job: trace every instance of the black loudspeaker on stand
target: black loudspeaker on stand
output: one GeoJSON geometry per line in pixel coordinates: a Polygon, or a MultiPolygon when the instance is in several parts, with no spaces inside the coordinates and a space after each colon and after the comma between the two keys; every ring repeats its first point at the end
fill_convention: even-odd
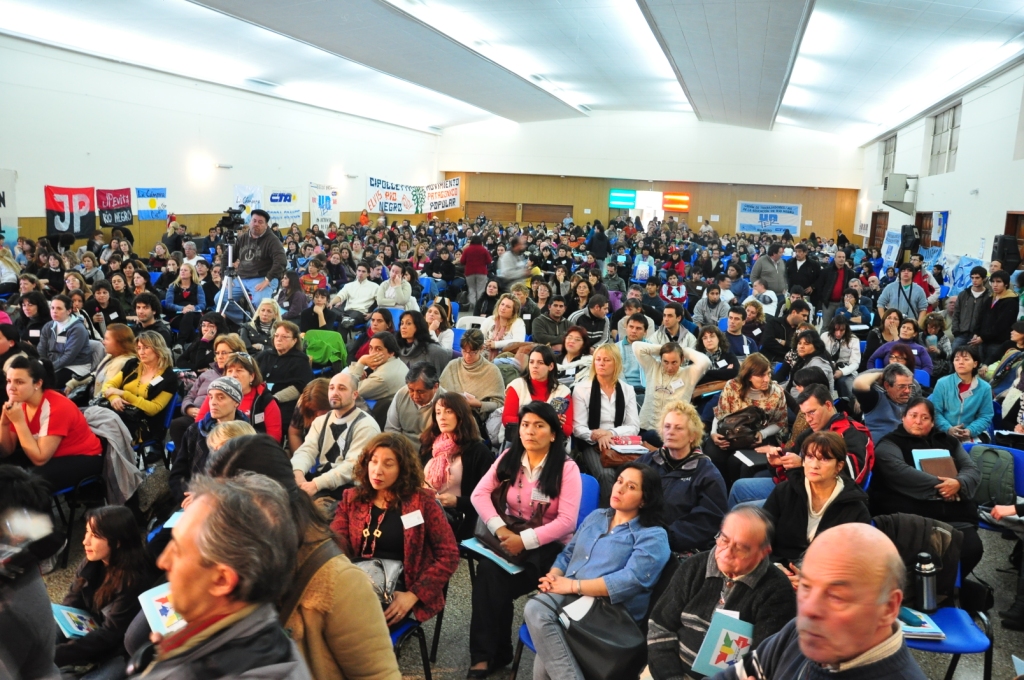
{"type": "Polygon", "coordinates": [[[1004,270],[1011,272],[1015,271],[1019,266],[1021,262],[1021,258],[1016,237],[1011,235],[997,235],[994,239],[992,253],[992,260],[996,260],[1000,261],[1004,270]]]}

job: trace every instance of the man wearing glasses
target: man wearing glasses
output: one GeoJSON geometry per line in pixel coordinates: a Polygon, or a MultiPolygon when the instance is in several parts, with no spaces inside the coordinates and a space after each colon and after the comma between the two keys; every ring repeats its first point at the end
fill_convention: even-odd
{"type": "Polygon", "coordinates": [[[865,423],[870,431],[874,441],[879,441],[886,435],[893,431],[901,424],[903,408],[909,400],[914,384],[914,378],[910,368],[894,362],[881,371],[867,371],[857,376],[853,386],[854,395],[861,406],[865,423]]]}
{"type": "Polygon", "coordinates": [[[773,524],[761,508],[742,506],[726,515],[715,538],[715,549],[692,556],[679,566],[671,560],[665,570],[676,569],[665,591],[657,600],[650,619],[647,639],[649,668],[655,678],[679,678],[687,675],[701,646],[714,613],[720,609],[735,612],[739,619],[753,625],[753,642],[755,646],[784,627],[796,615],[796,597],[787,577],[781,570],[773,567],[770,558],[773,524]]]}

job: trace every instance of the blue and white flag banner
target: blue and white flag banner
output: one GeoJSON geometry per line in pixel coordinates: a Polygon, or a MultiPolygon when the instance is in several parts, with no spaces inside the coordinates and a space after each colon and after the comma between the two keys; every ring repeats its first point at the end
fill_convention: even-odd
{"type": "Polygon", "coordinates": [[[313,183],[309,184],[309,208],[311,225],[318,225],[321,231],[325,233],[331,222],[337,222],[339,217],[338,202],[338,190],[335,186],[313,183]]]}
{"type": "Polygon", "coordinates": [[[250,220],[252,210],[263,208],[263,187],[256,185],[242,185],[236,184],[234,187],[234,206],[244,206],[243,219],[247,224],[250,220]]]}
{"type": "Polygon", "coordinates": [[[902,234],[901,227],[898,226],[894,227],[889,227],[886,232],[882,246],[881,252],[884,263],[884,267],[895,267],[900,248],[902,241],[902,234]]]}
{"type": "Polygon", "coordinates": [[[263,195],[267,198],[265,210],[270,214],[271,223],[277,222],[282,228],[287,229],[293,222],[301,226],[302,222],[302,209],[304,201],[300,196],[300,187],[279,187],[267,186],[263,195]]]}
{"type": "Polygon", "coordinates": [[[150,220],[167,220],[167,188],[142,188],[136,187],[137,211],[139,221],[150,220]]]}
{"type": "Polygon", "coordinates": [[[736,232],[763,233],[781,236],[787,229],[793,237],[799,237],[802,223],[802,204],[795,204],[737,201],[736,232]]]}

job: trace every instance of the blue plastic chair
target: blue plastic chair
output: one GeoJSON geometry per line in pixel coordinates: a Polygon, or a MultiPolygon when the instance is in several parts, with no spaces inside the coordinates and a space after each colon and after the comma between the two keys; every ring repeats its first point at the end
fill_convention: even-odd
{"type": "Polygon", "coordinates": [[[944,607],[929,615],[946,636],[943,640],[906,639],[906,643],[909,648],[921,651],[943,654],[953,654],[945,676],[946,680],[952,680],[961,655],[984,653],[984,680],[991,680],[994,642],[991,625],[986,615],[980,612],[976,614],[981,621],[983,628],[979,628],[968,611],[954,607],[944,607]]]}
{"type": "MultiPolygon", "coordinates": [[[[166,408],[164,412],[164,423],[165,433],[169,430],[171,422],[175,416],[182,401],[179,395],[176,392],[172,397],[171,401],[166,408]]],[[[155,446],[163,442],[155,440],[147,440],[136,445],[132,448],[135,452],[140,454],[147,446],[155,446]]],[[[165,464],[169,464],[169,458],[164,450],[164,456],[165,464]]],[[[140,468],[142,461],[140,460],[140,468]]]]}
{"type": "MultiPolygon", "coordinates": [[[[577,530],[584,519],[598,507],[600,488],[597,479],[587,474],[581,475],[583,485],[577,525],[577,530]]],[[[536,655],[536,649],[526,624],[522,623],[519,632],[519,636],[511,669],[509,680],[516,680],[519,666],[524,646],[536,655]]]]}
{"type": "MultiPolygon", "coordinates": [[[[83,488],[96,484],[104,485],[104,480],[101,474],[84,478],[75,485],[55,492],[51,496],[56,507],[57,513],[66,530],[66,542],[61,554],[61,568],[67,568],[72,539],[72,533],[77,509],[87,504],[81,502],[80,495],[83,488]],[[67,514],[66,518],[61,505],[62,499],[67,507],[67,514]]],[[[107,455],[105,440],[102,455],[107,455]]],[[[105,498],[98,504],[105,505],[105,498]]]]}
{"type": "Polygon", "coordinates": [[[161,276],[161,272],[157,271],[149,272],[149,276],[150,278],[151,284],[155,285],[161,276]]]}
{"type": "Polygon", "coordinates": [[[467,329],[457,329],[453,329],[453,352],[457,353],[461,356],[461,340],[467,329]]]}
{"type": "Polygon", "coordinates": [[[418,639],[422,660],[425,680],[432,680],[430,662],[428,656],[426,637],[421,624],[417,621],[413,619],[407,619],[399,624],[390,633],[390,635],[396,657],[400,656],[402,646],[410,637],[414,637],[418,639]]]}
{"type": "Polygon", "coordinates": [[[460,307],[458,303],[453,300],[451,305],[452,319],[453,325],[457,321],[460,307]]]}
{"type": "Polygon", "coordinates": [[[866,350],[867,342],[863,340],[861,341],[860,342],[860,351],[863,355],[866,350]]]}
{"type": "Polygon", "coordinates": [[[718,325],[719,329],[723,331],[723,332],[727,330],[728,320],[727,318],[722,318],[721,320],[720,318],[718,325]]]}
{"type": "MultiPolygon", "coordinates": [[[[992,444],[979,444],[1008,451],[1014,457],[1014,483],[1016,496],[1024,496],[1024,450],[1015,449],[1009,447],[992,444]]],[[[979,523],[980,528],[1001,533],[1004,530],[1000,527],[994,526],[983,521],[979,523]]],[[[969,453],[976,443],[964,443],[964,450],[969,453]]]]}
{"type": "Polygon", "coordinates": [[[388,309],[393,316],[393,320],[394,326],[397,330],[399,326],[400,322],[400,318],[405,310],[401,308],[390,307],[386,309],[388,309]]]}
{"type": "Polygon", "coordinates": [[[925,371],[921,369],[915,369],[914,374],[914,378],[921,386],[926,388],[930,387],[931,381],[931,376],[925,371]]]}
{"type": "Polygon", "coordinates": [[[942,285],[940,288],[940,293],[939,298],[943,299],[948,297],[950,290],[950,286],[946,285],[942,285]]]}

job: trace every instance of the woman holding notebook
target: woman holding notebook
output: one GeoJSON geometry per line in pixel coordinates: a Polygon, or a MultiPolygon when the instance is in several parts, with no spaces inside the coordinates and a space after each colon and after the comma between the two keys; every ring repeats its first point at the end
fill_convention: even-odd
{"type": "Polygon", "coordinates": [[[983,550],[977,531],[978,523],[977,507],[972,499],[981,481],[980,472],[957,438],[937,427],[935,404],[922,397],[916,397],[909,400],[900,426],[876,444],[873,476],[869,492],[872,516],[896,513],[908,513],[939,520],[951,524],[964,533],[961,551],[962,575],[966,577],[981,559],[983,550]]]}

